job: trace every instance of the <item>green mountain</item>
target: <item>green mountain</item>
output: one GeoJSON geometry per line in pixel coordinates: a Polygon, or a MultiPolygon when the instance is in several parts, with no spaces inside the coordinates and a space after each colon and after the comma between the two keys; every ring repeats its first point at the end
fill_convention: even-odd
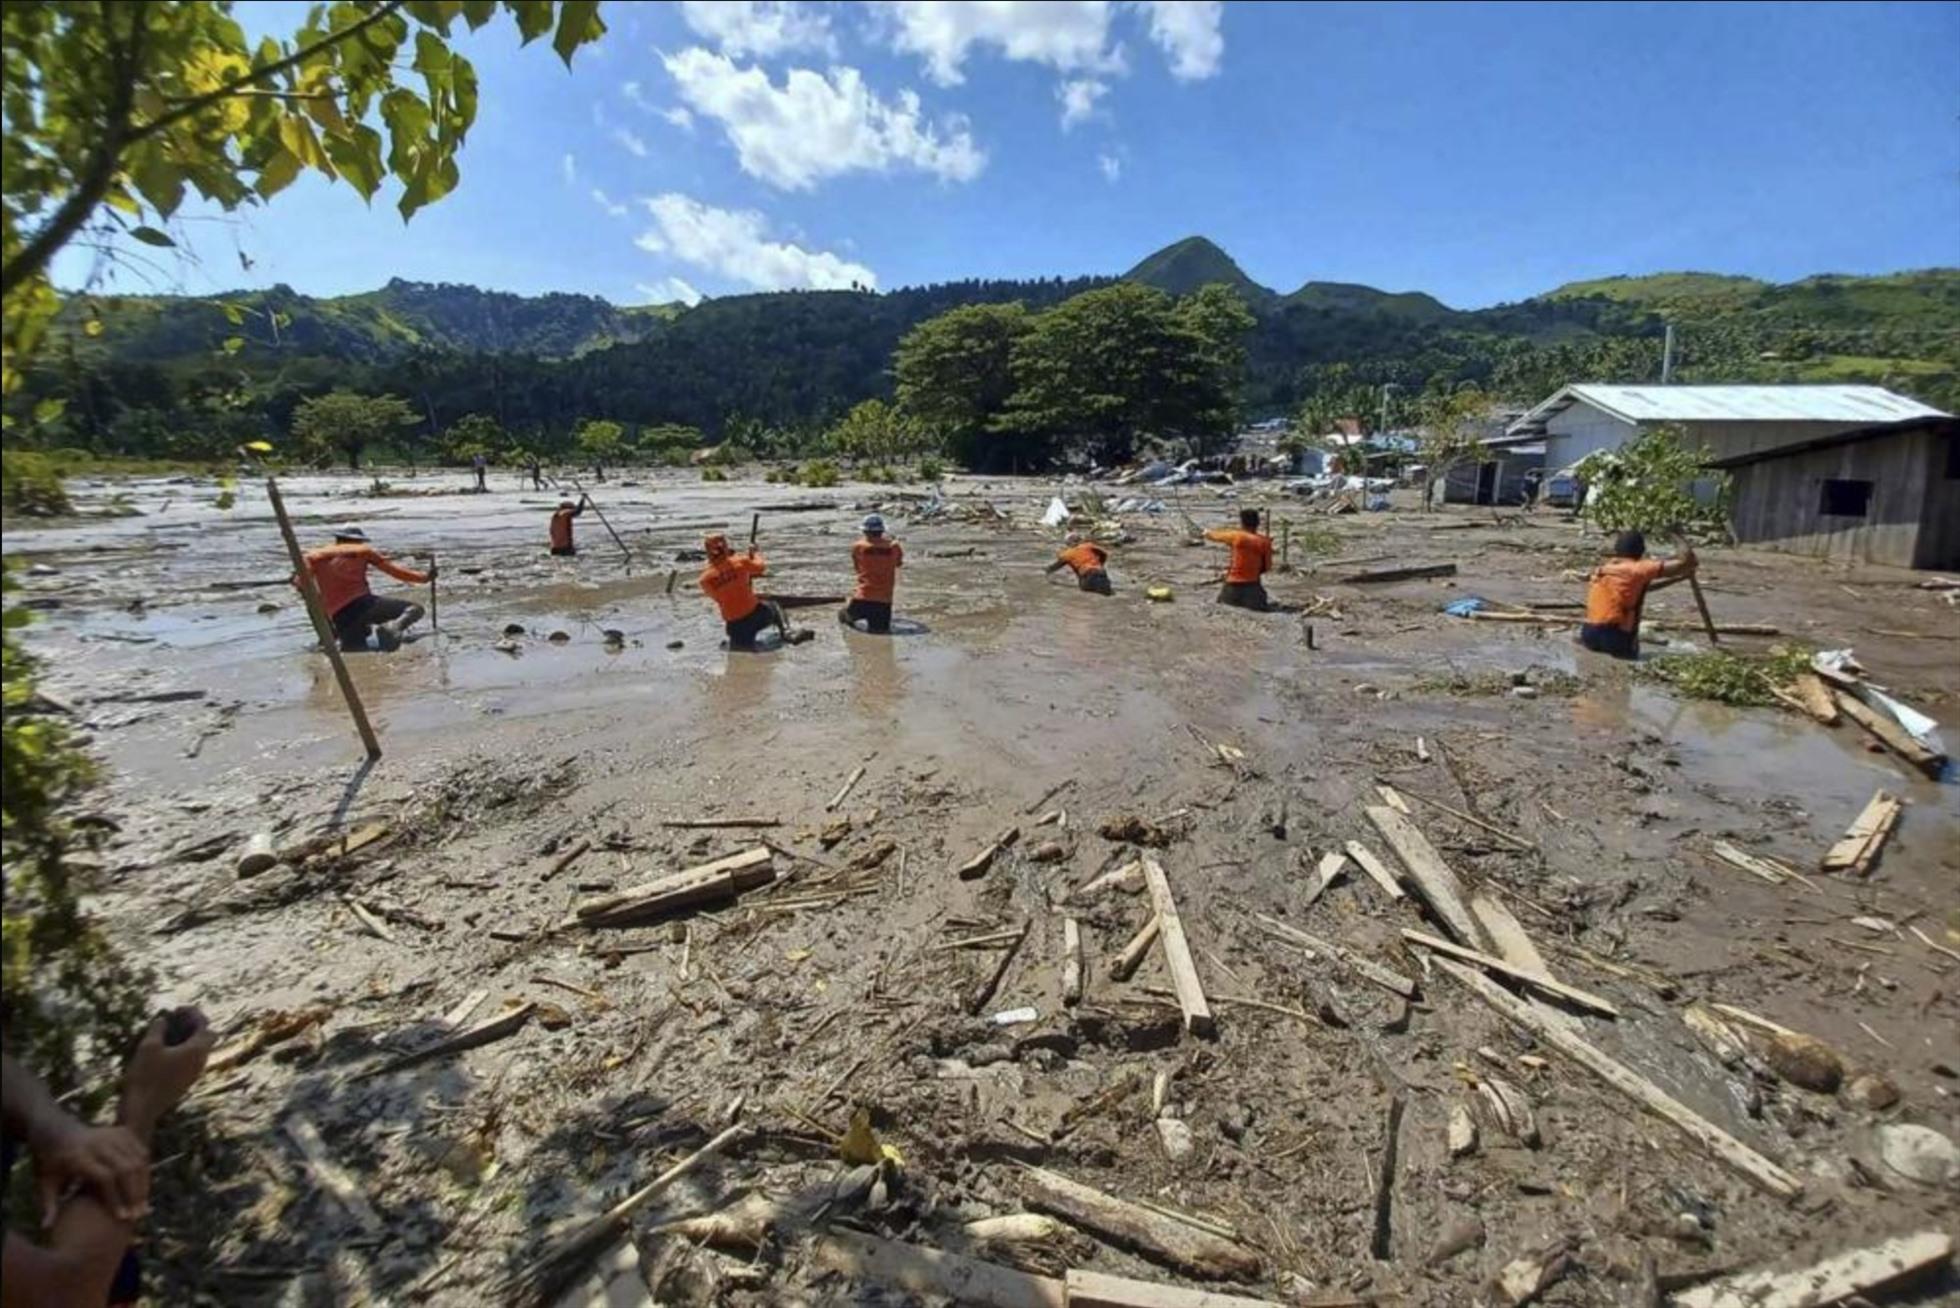
{"type": "Polygon", "coordinates": [[[1275,292],[1254,282],[1225,251],[1206,238],[1192,235],[1148,256],[1124,274],[1122,279],[1151,286],[1177,296],[1186,295],[1207,284],[1223,284],[1238,292],[1248,305],[1256,310],[1265,307],[1277,298],[1275,292]]]}
{"type": "Polygon", "coordinates": [[[1286,305],[1335,313],[1390,316],[1411,321],[1436,323],[1458,317],[1458,313],[1431,296],[1418,292],[1388,293],[1361,284],[1309,281],[1282,300],[1286,305]]]}

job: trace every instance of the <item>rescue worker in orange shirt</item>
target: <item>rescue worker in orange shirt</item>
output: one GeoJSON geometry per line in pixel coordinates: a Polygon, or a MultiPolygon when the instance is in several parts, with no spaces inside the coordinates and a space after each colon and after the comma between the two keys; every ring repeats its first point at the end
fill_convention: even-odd
{"type": "Polygon", "coordinates": [[[1086,540],[1077,533],[1069,533],[1065,540],[1065,547],[1044,571],[1050,575],[1065,567],[1071,569],[1076,578],[1079,590],[1107,596],[1113,594],[1112,584],[1106,569],[1109,551],[1097,542],[1086,540]]]}
{"type": "Polygon", "coordinates": [[[744,554],[734,554],[725,535],[717,533],[704,538],[707,566],[698,578],[701,590],[716,602],[725,625],[730,650],[755,651],[756,637],[773,623],[786,643],[796,643],[783,613],[774,603],[759,598],[754,591],[753,579],[767,574],[766,562],[752,547],[744,554]]]}
{"type": "Polygon", "coordinates": [[[1231,550],[1231,559],[1217,598],[1218,603],[1260,612],[1271,611],[1271,604],[1261,579],[1272,567],[1272,543],[1270,537],[1260,532],[1260,510],[1248,508],[1240,510],[1240,528],[1213,529],[1204,534],[1206,540],[1227,545],[1231,550]]]}
{"type": "Polygon", "coordinates": [[[575,556],[577,552],[573,533],[572,520],[582,514],[590,499],[582,493],[577,504],[569,499],[561,500],[551,518],[549,528],[549,553],[555,556],[575,556]]]}
{"type": "Polygon", "coordinates": [[[402,599],[378,597],[370,592],[367,575],[371,566],[402,582],[414,585],[426,584],[438,575],[433,564],[425,574],[395,563],[373,548],[361,527],[349,523],[336,531],[334,544],[309,551],[303,556],[343,652],[366,650],[368,633],[372,630],[383,652],[397,650],[407,629],[422,618],[425,612],[419,604],[402,599]]]}
{"type": "Polygon", "coordinates": [[[886,535],[885,524],[880,514],[872,513],[861,522],[862,537],[852,545],[852,559],[857,580],[853,596],[839,614],[840,622],[871,634],[890,634],[897,569],[903,566],[904,552],[900,543],[886,535]]]}
{"type": "Polygon", "coordinates": [[[1680,556],[1671,560],[1647,559],[1644,535],[1636,530],[1619,534],[1608,557],[1593,571],[1588,588],[1585,619],[1577,638],[1585,648],[1627,660],[1639,657],[1639,630],[1645,595],[1695,575],[1699,562],[1692,548],[1686,546],[1680,556]]]}

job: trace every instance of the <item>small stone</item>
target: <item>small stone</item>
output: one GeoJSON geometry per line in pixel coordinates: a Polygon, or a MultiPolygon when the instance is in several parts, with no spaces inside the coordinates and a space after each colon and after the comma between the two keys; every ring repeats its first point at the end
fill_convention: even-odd
{"type": "Polygon", "coordinates": [[[1070,854],[1067,846],[1057,841],[1048,841],[1035,847],[1027,853],[1029,861],[1039,864],[1064,861],[1070,854]]]}
{"type": "Polygon", "coordinates": [[[977,1045],[966,1052],[966,1061],[971,1067],[978,1068],[1010,1061],[1013,1055],[1009,1046],[997,1043],[977,1045]]]}
{"type": "Polygon", "coordinates": [[[604,629],[602,634],[604,642],[608,647],[622,647],[626,641],[626,635],[621,629],[604,629]]]}
{"type": "Polygon", "coordinates": [[[1526,684],[1513,686],[1511,693],[1511,697],[1529,700],[1539,698],[1540,692],[1537,687],[1526,684]]]}
{"type": "Polygon", "coordinates": [[[1374,684],[1365,682],[1357,683],[1353,688],[1354,692],[1358,694],[1378,694],[1378,688],[1374,684]]]}
{"type": "Polygon", "coordinates": [[[514,637],[526,634],[526,629],[521,623],[511,622],[505,625],[502,634],[506,637],[514,637]]]}
{"type": "Polygon", "coordinates": [[[279,604],[269,601],[259,603],[256,609],[256,612],[263,615],[278,612],[282,608],[279,604]]]}
{"type": "Polygon", "coordinates": [[[1960,1151],[1948,1137],[1927,1127],[1901,1122],[1880,1128],[1878,1134],[1880,1154],[1886,1166],[1909,1179],[1928,1185],[1948,1185],[1960,1179],[1960,1151]]]}
{"type": "Polygon", "coordinates": [[[1512,671],[1509,675],[1510,684],[1515,687],[1529,686],[1530,680],[1529,669],[1512,671]]]}
{"type": "Polygon", "coordinates": [[[1890,1108],[1899,1101],[1900,1093],[1895,1084],[1880,1073],[1863,1073],[1852,1078],[1844,1090],[1845,1099],[1854,1107],[1874,1111],[1890,1108]]]}
{"type": "Polygon", "coordinates": [[[1180,1119],[1160,1116],[1156,1123],[1157,1130],[1167,1156],[1174,1162],[1181,1162],[1190,1156],[1194,1148],[1194,1140],[1188,1125],[1180,1119]]]}
{"type": "Polygon", "coordinates": [[[551,643],[558,644],[568,643],[571,639],[570,634],[562,629],[558,629],[552,631],[547,638],[551,643]]]}
{"type": "Polygon", "coordinates": [[[1774,1072],[1785,1081],[1817,1093],[1831,1094],[1836,1092],[1843,1078],[1844,1071],[1841,1057],[1827,1045],[1811,1036],[1793,1032],[1772,1037],[1768,1044],[1766,1060],[1774,1072]]]}
{"type": "Polygon", "coordinates": [[[1486,1240],[1486,1228],[1480,1218],[1472,1215],[1454,1221],[1446,1228],[1425,1260],[1425,1266],[1438,1267],[1466,1251],[1483,1247],[1486,1240]]]}
{"type": "Polygon", "coordinates": [[[59,569],[47,564],[37,563],[29,566],[28,575],[38,577],[50,577],[59,575],[59,569]]]}
{"type": "Polygon", "coordinates": [[[678,639],[667,642],[665,648],[669,650],[678,650],[684,648],[684,641],[678,639]]]}
{"type": "Polygon", "coordinates": [[[1478,1132],[1474,1118],[1466,1105],[1460,1103],[1452,1105],[1448,1126],[1448,1152],[1452,1158],[1462,1157],[1475,1152],[1478,1142],[1478,1132]]]}

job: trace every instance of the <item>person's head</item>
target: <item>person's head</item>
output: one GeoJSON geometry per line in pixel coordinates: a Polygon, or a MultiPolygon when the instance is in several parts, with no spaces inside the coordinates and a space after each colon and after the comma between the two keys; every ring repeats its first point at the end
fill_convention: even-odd
{"type": "Polygon", "coordinates": [[[1239,519],[1241,528],[1248,531],[1256,531],[1260,528],[1261,516],[1260,510],[1253,508],[1246,508],[1240,510],[1239,519]]]}
{"type": "Polygon", "coordinates": [[[334,538],[336,543],[357,543],[366,544],[369,540],[363,529],[358,524],[348,523],[336,530],[334,538]]]}
{"type": "Polygon", "coordinates": [[[563,498],[558,505],[558,509],[568,511],[575,510],[577,506],[574,501],[568,498],[563,498]]]}
{"type": "Polygon", "coordinates": [[[1072,547],[1082,544],[1084,537],[1079,531],[1070,531],[1065,534],[1064,541],[1065,546],[1072,547]]]}
{"type": "Polygon", "coordinates": [[[719,532],[705,537],[703,546],[708,558],[712,561],[718,560],[728,557],[731,551],[727,537],[719,532]]]}
{"type": "Polygon", "coordinates": [[[868,515],[862,520],[861,529],[864,535],[869,538],[876,539],[882,537],[885,532],[885,522],[877,512],[868,515]]]}
{"type": "Polygon", "coordinates": [[[1637,531],[1621,532],[1616,538],[1612,550],[1613,556],[1631,559],[1642,559],[1646,552],[1646,544],[1643,533],[1637,531]]]}

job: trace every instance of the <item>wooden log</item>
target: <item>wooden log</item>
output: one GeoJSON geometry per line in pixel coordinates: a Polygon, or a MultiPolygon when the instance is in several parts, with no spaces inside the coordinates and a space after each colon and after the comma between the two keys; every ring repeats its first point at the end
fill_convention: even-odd
{"type": "Polygon", "coordinates": [[[966,1011],[971,1015],[978,1015],[990,1002],[1025,940],[1032,926],[1032,918],[1023,923],[1017,936],[1003,948],[995,966],[987,976],[969,990],[965,1000],[966,1011]]]}
{"type": "Polygon", "coordinates": [[[1084,987],[1083,960],[1080,927],[1075,917],[1064,918],[1063,929],[1063,950],[1064,956],[1062,981],[1063,1003],[1071,1006],[1081,1001],[1084,987]]]}
{"type": "Polygon", "coordinates": [[[1677,1292],[1671,1297],[1675,1308],[1823,1308],[1907,1285],[1922,1275],[1929,1276],[1948,1266],[1954,1255],[1954,1237],[1936,1229],[1887,1240],[1879,1244],[1833,1256],[1794,1273],[1756,1271],[1726,1277],[1677,1292]]]}
{"type": "Polygon", "coordinates": [[[841,805],[865,774],[866,769],[865,765],[860,765],[851,773],[841,787],[825,806],[825,811],[833,811],[841,805]]]}
{"type": "Polygon", "coordinates": [[[778,818],[738,817],[733,818],[678,819],[664,821],[659,825],[668,829],[726,829],[739,828],[756,829],[775,828],[783,825],[778,818]]]}
{"type": "Polygon", "coordinates": [[[1066,1308],[1067,1300],[1062,1281],[946,1252],[832,1228],[817,1245],[816,1258],[823,1267],[844,1276],[888,1286],[917,1300],[936,1299],[991,1308],[1066,1308]]]}
{"type": "Polygon", "coordinates": [[[367,1234],[379,1235],[383,1229],[381,1220],[364,1193],[347,1172],[330,1154],[316,1126],[309,1117],[300,1113],[287,1122],[286,1132],[299,1149],[309,1174],[318,1186],[332,1196],[367,1234]]]}
{"type": "Polygon", "coordinates": [[[591,849],[591,841],[581,839],[568,850],[558,857],[544,875],[544,879],[548,880],[554,878],[591,849]]]}
{"type": "Polygon", "coordinates": [[[787,611],[800,608],[833,606],[845,604],[848,597],[840,595],[801,594],[764,594],[757,597],[768,601],[787,611]]]}
{"type": "Polygon", "coordinates": [[[1367,806],[1368,816],[1410,872],[1418,893],[1435,917],[1461,943],[1477,949],[1484,943],[1481,932],[1467,906],[1460,881],[1423,834],[1407,817],[1387,806],[1367,806]]]}
{"type": "Polygon", "coordinates": [[[1337,579],[1340,584],[1375,584],[1456,575],[1458,566],[1454,562],[1365,571],[1348,574],[1337,579]]]}
{"type": "Polygon", "coordinates": [[[417,1050],[390,1059],[375,1067],[356,1074],[350,1079],[358,1081],[386,1074],[501,1040],[521,1030],[538,1009],[535,1004],[527,1002],[503,1014],[417,1050]]]}
{"type": "Polygon", "coordinates": [[[1748,873],[1769,884],[1779,885],[1792,878],[1792,872],[1777,862],[1752,855],[1725,841],[1715,841],[1711,847],[1713,853],[1723,861],[1748,873]]]}
{"type": "Polygon", "coordinates": [[[368,932],[380,939],[393,944],[396,938],[386,925],[358,899],[348,896],[343,900],[352,914],[368,932]]]}
{"type": "Polygon", "coordinates": [[[1833,698],[1841,711],[1903,760],[1927,775],[1937,778],[1945,765],[1946,757],[1922,744],[1888,715],[1873,709],[1855,696],[1841,689],[1833,688],[1833,698]]]}
{"type": "Polygon", "coordinates": [[[1235,1241],[1126,1200],[1112,1196],[1042,1168],[1026,1168],[1023,1174],[1023,1199],[1028,1206],[1060,1217],[1099,1237],[1196,1276],[1214,1279],[1249,1280],[1260,1274],[1261,1260],[1254,1251],[1235,1241]]]}
{"type": "Polygon", "coordinates": [[[1208,1037],[1214,1030],[1212,1015],[1207,1005],[1168,879],[1161,865],[1153,856],[1146,855],[1141,858],[1146,884],[1159,922],[1159,937],[1187,1033],[1208,1037]]]}
{"type": "MultiPolygon", "coordinates": [[[[1484,622],[1513,623],[1549,626],[1573,626],[1583,623],[1583,615],[1576,614],[1569,616],[1550,614],[1477,611],[1468,615],[1472,620],[1484,622]]],[[[1768,637],[1782,635],[1780,628],[1770,624],[1750,623],[1717,624],[1716,630],[1718,634],[1768,637]]],[[[1644,624],[1660,630],[1687,631],[1701,630],[1700,624],[1656,619],[1650,619],[1644,624]]]]}
{"type": "Polygon", "coordinates": [[[1404,929],[1401,934],[1407,941],[1446,954],[1523,983],[1547,994],[1609,1017],[1618,1018],[1619,1010],[1607,1000],[1554,979],[1547,974],[1516,966],[1503,959],[1412,929],[1404,929]]]}
{"type": "Polygon", "coordinates": [[[1065,1273],[1064,1284],[1067,1308],[1278,1308],[1274,1301],[1141,1281],[1078,1268],[1071,1268],[1065,1273]]]}
{"type": "Polygon", "coordinates": [[[1130,978],[1157,939],[1160,929],[1160,919],[1153,913],[1145,924],[1122,949],[1111,965],[1110,974],[1115,980],[1124,981],[1130,978]]]}
{"type": "Polygon", "coordinates": [[[635,925],[655,917],[708,902],[730,898],[746,890],[769,884],[775,879],[772,851],[765,845],[578,904],[565,926],[608,928],[635,925]]]}
{"type": "Polygon", "coordinates": [[[1902,806],[1899,800],[1883,790],[1878,790],[1847,831],[1824,856],[1821,866],[1824,871],[1849,871],[1860,876],[1867,875],[1876,863],[1891,832],[1898,822],[1902,806]]]}
{"type": "Polygon", "coordinates": [[[1835,726],[1842,715],[1828,687],[1815,673],[1805,672],[1796,676],[1791,689],[1803,710],[1823,725],[1835,726]]]}
{"type": "Polygon", "coordinates": [[[1273,933],[1315,954],[1325,955],[1348,967],[1364,978],[1405,999],[1412,997],[1417,989],[1414,981],[1338,943],[1329,941],[1292,925],[1259,913],[1257,918],[1273,933]]]}
{"type": "Polygon", "coordinates": [[[1405,894],[1389,866],[1367,846],[1358,841],[1350,840],[1345,843],[1346,852],[1392,900],[1402,900],[1405,894]]]}
{"type": "Polygon", "coordinates": [[[1579,1036],[1543,1019],[1532,1007],[1468,965],[1440,957],[1432,960],[1435,966],[1462,983],[1497,1012],[1599,1078],[1643,1108],[1661,1118],[1727,1166],[1776,1197],[1793,1198],[1803,1193],[1799,1179],[1668,1095],[1656,1085],[1615,1060],[1579,1036]]]}

